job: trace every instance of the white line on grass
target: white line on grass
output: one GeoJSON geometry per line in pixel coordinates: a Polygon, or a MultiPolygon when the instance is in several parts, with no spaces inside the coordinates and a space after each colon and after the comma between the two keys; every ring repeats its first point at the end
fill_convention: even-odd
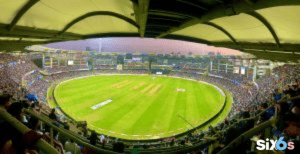
{"type": "MultiPolygon", "coordinates": [[[[95,74],[97,75],[92,75],[80,77],[70,79],[60,82],[57,86],[56,85],[54,90],[55,92],[57,88],[64,83],[70,81],[83,78],[97,76],[112,76],[116,75],[123,76],[128,76],[132,75],[137,76],[150,76],[147,74],[95,74]]],[[[224,92],[218,87],[212,84],[206,82],[193,79],[191,79],[179,77],[173,76],[161,75],[159,75],[163,77],[176,78],[192,81],[203,83],[214,87],[214,88],[218,90],[221,95],[225,97],[226,96],[224,92]]],[[[164,134],[169,134],[175,131],[169,131],[171,132],[161,133],[156,136],[160,137],[164,134]]],[[[142,136],[140,135],[131,135],[125,134],[121,134],[119,135],[126,136],[142,136]]],[[[113,132],[99,128],[96,128],[103,131],[111,132],[112,133],[116,133],[114,132],[113,132]]],[[[181,128],[177,130],[181,130],[184,128],[181,128]]],[[[187,126],[186,128],[190,127],[191,126],[187,126]]],[[[143,136],[147,136],[149,135],[145,135],[143,136]]],[[[148,136],[152,136],[154,135],[150,135],[148,136]]],[[[190,129],[185,129],[188,130],[190,129]]],[[[175,135],[177,134],[172,134],[175,135]]],[[[117,134],[119,134],[118,132],[117,134]]],[[[225,100],[224,101],[225,103],[225,100]]]]}

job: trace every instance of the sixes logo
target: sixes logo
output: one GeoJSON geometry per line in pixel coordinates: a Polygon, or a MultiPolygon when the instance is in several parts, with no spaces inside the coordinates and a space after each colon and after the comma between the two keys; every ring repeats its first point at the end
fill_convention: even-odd
{"type": "Polygon", "coordinates": [[[256,142],[257,146],[256,149],[259,150],[275,150],[273,149],[280,150],[285,150],[287,148],[289,150],[293,150],[294,148],[294,144],[295,143],[291,142],[286,143],[284,140],[283,142],[284,137],[280,137],[279,140],[269,140],[267,137],[266,141],[264,140],[259,140],[256,142]]]}

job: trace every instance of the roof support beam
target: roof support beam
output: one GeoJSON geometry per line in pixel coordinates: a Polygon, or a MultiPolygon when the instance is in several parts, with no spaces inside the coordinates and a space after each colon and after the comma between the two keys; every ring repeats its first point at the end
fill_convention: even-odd
{"type": "Polygon", "coordinates": [[[137,4],[133,2],[134,6],[134,10],[136,18],[136,20],[139,25],[139,33],[141,37],[144,37],[146,30],[146,26],[148,14],[148,11],[150,0],[138,0],[138,4],[137,4]]]}
{"type": "Polygon", "coordinates": [[[37,29],[30,27],[18,26],[16,25],[13,31],[8,31],[7,28],[10,25],[6,24],[0,24],[0,37],[16,37],[21,38],[19,37],[28,38],[49,39],[58,40],[68,40],[81,39],[82,37],[82,35],[71,33],[68,32],[58,36],[59,31],[53,30],[41,29],[37,29]]]}
{"type": "Polygon", "coordinates": [[[139,33],[100,33],[98,34],[91,34],[85,35],[81,38],[84,39],[96,38],[111,37],[139,37],[139,33]]]}
{"type": "Polygon", "coordinates": [[[78,17],[66,25],[63,30],[61,30],[60,34],[64,33],[65,32],[71,27],[77,23],[87,18],[94,16],[101,16],[105,15],[108,16],[112,16],[120,19],[123,20],[136,27],[139,28],[139,25],[133,20],[127,17],[120,14],[108,11],[92,11],[94,12],[90,12],[79,17],[78,17]]]}
{"type": "Polygon", "coordinates": [[[226,35],[236,44],[239,44],[235,41],[237,40],[226,30],[222,27],[214,23],[210,22],[204,22],[203,24],[211,26],[221,31],[226,35]]]}
{"type": "Polygon", "coordinates": [[[150,15],[160,16],[174,18],[182,19],[184,20],[189,17],[189,16],[176,13],[171,14],[170,12],[159,11],[155,10],[149,10],[148,13],[150,15]]]}
{"type": "Polygon", "coordinates": [[[189,18],[197,18],[197,16],[192,15],[183,13],[181,12],[177,12],[173,10],[174,11],[168,10],[164,10],[154,9],[150,9],[149,12],[149,14],[154,15],[158,15],[176,18],[180,18],[184,19],[189,18]]]}
{"type": "Polygon", "coordinates": [[[176,0],[178,1],[182,3],[183,3],[196,7],[205,11],[209,10],[208,9],[204,7],[200,6],[188,1],[184,0],[176,0]]]}
{"type": "Polygon", "coordinates": [[[182,20],[180,20],[172,18],[168,18],[156,17],[148,17],[148,19],[161,20],[165,20],[175,22],[182,22],[182,20]]]}
{"type": "Polygon", "coordinates": [[[251,54],[255,56],[259,59],[264,59],[274,61],[288,62],[292,62],[299,63],[300,61],[298,61],[300,58],[300,54],[296,54],[292,52],[285,52],[277,51],[263,50],[264,51],[260,50],[252,49],[251,50],[247,49],[246,48],[243,52],[251,54]]]}
{"type": "Polygon", "coordinates": [[[290,0],[286,1],[280,0],[257,0],[257,1],[252,3],[252,4],[246,1],[232,1],[232,3],[226,5],[224,4],[210,10],[205,14],[199,18],[193,19],[188,21],[177,27],[172,28],[166,32],[162,33],[156,37],[159,38],[165,36],[169,34],[197,24],[209,21],[214,19],[232,15],[236,15],[236,14],[249,12],[270,7],[281,6],[296,5],[300,5],[300,1],[298,0],[290,0]]]}
{"type": "Polygon", "coordinates": [[[300,54],[300,44],[292,44],[284,43],[286,44],[281,44],[281,48],[278,48],[276,44],[274,43],[259,43],[243,42],[239,42],[239,44],[237,45],[231,42],[212,42],[211,45],[218,47],[223,47],[230,48],[239,49],[242,47],[243,50],[251,49],[260,50],[280,51],[285,52],[296,52],[300,54]]]}
{"type": "Polygon", "coordinates": [[[38,44],[43,44],[52,43],[56,41],[21,41],[17,40],[15,41],[0,41],[0,51],[16,51],[20,50],[22,51],[27,46],[38,44]]]}
{"type": "Polygon", "coordinates": [[[263,16],[258,13],[254,11],[249,12],[245,13],[255,18],[265,25],[266,27],[272,35],[276,43],[278,48],[280,47],[280,42],[276,33],[273,28],[270,24],[263,16]]]}
{"type": "Polygon", "coordinates": [[[239,45],[235,45],[234,43],[230,42],[212,42],[211,46],[212,45],[218,47],[224,47],[242,51],[242,52],[249,53],[256,56],[259,59],[264,59],[274,61],[280,61],[284,62],[291,61],[297,62],[300,58],[300,44],[281,44],[281,48],[278,48],[276,44],[272,43],[255,43],[243,42],[239,42],[239,45]],[[241,46],[243,47],[241,50],[241,46]]]}
{"type": "Polygon", "coordinates": [[[9,32],[10,31],[13,31],[14,28],[17,23],[26,12],[40,0],[29,0],[27,4],[25,4],[22,8],[17,14],[12,21],[8,27],[9,32]]]}

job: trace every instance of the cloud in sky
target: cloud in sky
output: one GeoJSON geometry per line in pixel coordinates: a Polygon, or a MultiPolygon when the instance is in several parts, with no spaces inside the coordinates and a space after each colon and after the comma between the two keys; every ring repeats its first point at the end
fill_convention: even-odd
{"type": "Polygon", "coordinates": [[[54,48],[58,48],[68,50],[74,50],[85,51],[86,47],[90,47],[94,50],[99,51],[99,47],[105,52],[136,52],[165,53],[172,53],[172,52],[176,53],[180,52],[182,54],[188,54],[190,51],[194,54],[204,54],[208,52],[218,52],[222,54],[231,55],[237,55],[242,53],[240,51],[224,48],[219,48],[203,44],[184,41],[173,40],[165,39],[143,38],[133,38],[127,37],[129,38],[109,38],[91,39],[85,40],[71,41],[55,43],[48,44],[43,46],[54,48]]]}

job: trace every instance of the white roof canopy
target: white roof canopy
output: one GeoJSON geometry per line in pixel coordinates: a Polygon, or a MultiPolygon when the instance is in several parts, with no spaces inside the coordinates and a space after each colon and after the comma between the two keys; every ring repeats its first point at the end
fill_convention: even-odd
{"type": "MultiPolygon", "coordinates": [[[[270,53],[268,51],[277,51],[290,53],[294,56],[287,56],[286,59],[299,59],[300,45],[300,0],[249,0],[239,1],[217,0],[164,0],[164,2],[157,0],[8,0],[0,0],[0,8],[1,12],[0,21],[0,50],[4,50],[9,51],[19,49],[24,49],[25,46],[35,44],[42,44],[52,42],[102,37],[144,37],[165,38],[197,42],[215,46],[219,46],[236,49],[259,56],[270,53]]],[[[274,57],[274,52],[272,52],[272,57],[274,57]]]]}

